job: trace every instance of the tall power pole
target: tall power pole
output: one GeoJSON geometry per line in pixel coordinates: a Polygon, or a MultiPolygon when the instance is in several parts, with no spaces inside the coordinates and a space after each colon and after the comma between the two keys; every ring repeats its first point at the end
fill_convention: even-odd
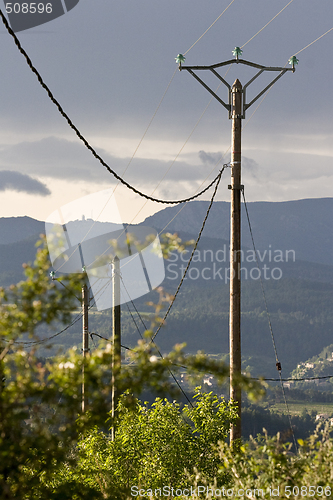
{"type": "Polygon", "coordinates": [[[89,294],[89,292],[86,283],[82,288],[82,311],[83,315],[82,332],[82,350],[83,354],[82,375],[82,413],[87,409],[87,398],[85,388],[85,362],[84,364],[85,359],[88,354],[89,350],[89,342],[88,319],[89,294]]]}
{"type": "Polygon", "coordinates": [[[234,83],[231,90],[232,137],[231,152],[231,185],[229,186],[231,190],[230,245],[230,301],[229,324],[230,375],[230,398],[237,403],[239,419],[232,425],[230,431],[230,441],[241,438],[241,388],[235,377],[241,373],[241,282],[240,278],[241,260],[241,136],[242,94],[242,86],[238,79],[234,83]]]}
{"type": "Polygon", "coordinates": [[[179,70],[186,70],[221,104],[229,111],[229,118],[232,122],[231,167],[231,182],[229,186],[231,190],[230,243],[230,297],[229,330],[230,372],[230,398],[236,403],[238,416],[237,422],[231,425],[230,434],[230,443],[233,444],[241,438],[241,387],[240,383],[241,369],[241,252],[241,191],[243,187],[241,183],[241,133],[242,121],[245,117],[245,111],[265,93],[276,81],[288,71],[295,72],[295,65],[299,62],[294,55],[289,61],[293,68],[267,67],[247,61],[238,59],[242,53],[241,48],[237,47],[233,51],[234,59],[208,66],[183,66],[186,57],[179,53],[175,60],[179,65],[179,70]],[[228,83],[217,71],[218,68],[235,63],[249,66],[260,70],[242,87],[238,78],[231,87],[228,83]],[[246,104],[246,91],[250,84],[260,76],[264,71],[279,72],[277,76],[260,92],[250,102],[246,104]],[[195,72],[209,70],[228,88],[228,103],[224,102],[195,72]]]}
{"type": "MultiPolygon", "coordinates": [[[[120,263],[119,258],[115,256],[112,267],[113,292],[112,297],[113,297],[112,318],[112,342],[113,346],[112,369],[112,403],[111,410],[112,418],[115,419],[119,395],[119,391],[117,387],[117,379],[118,379],[121,367],[121,317],[120,294],[120,263]]],[[[112,433],[112,440],[114,440],[115,432],[115,426],[113,422],[112,433]]]]}

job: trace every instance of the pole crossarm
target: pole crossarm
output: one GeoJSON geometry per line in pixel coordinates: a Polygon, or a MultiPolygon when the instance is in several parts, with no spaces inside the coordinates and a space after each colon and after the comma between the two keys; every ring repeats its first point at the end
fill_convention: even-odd
{"type": "MultiPolygon", "coordinates": [[[[217,101],[221,103],[229,112],[229,116],[231,111],[230,96],[230,85],[223,81],[228,87],[229,89],[229,104],[227,104],[211,89],[190,69],[188,68],[184,68],[192,75],[210,94],[214,96],[217,101]]],[[[222,79],[222,76],[221,78],[219,74],[220,79],[222,79]]]]}
{"type": "Polygon", "coordinates": [[[265,66],[241,59],[236,58],[216,64],[204,66],[184,66],[179,62],[179,69],[180,71],[184,70],[189,72],[214,98],[228,110],[230,119],[232,118],[231,113],[231,87],[228,83],[215,69],[232,64],[243,64],[260,70],[243,86],[242,114],[240,118],[244,119],[246,110],[262,96],[268,89],[274,85],[276,81],[284,75],[288,71],[295,72],[295,67],[290,68],[282,67],[275,67],[265,66]],[[214,74],[228,89],[229,99],[228,104],[223,101],[194,71],[201,71],[203,70],[207,70],[214,74]],[[279,72],[279,75],[275,78],[255,97],[248,103],[246,103],[246,90],[264,71],[279,72]]]}

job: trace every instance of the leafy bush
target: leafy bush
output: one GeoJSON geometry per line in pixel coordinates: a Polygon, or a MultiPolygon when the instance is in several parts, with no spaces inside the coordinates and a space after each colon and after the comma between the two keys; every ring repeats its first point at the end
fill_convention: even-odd
{"type": "Polygon", "coordinates": [[[195,395],[196,401],[192,407],[186,404],[182,414],[178,403],[157,398],[150,408],[148,404],[137,401],[134,407],[129,408],[120,400],[118,423],[114,441],[110,439],[110,434],[101,432],[97,427],[84,434],[77,447],[78,465],[74,471],[65,465],[59,477],[65,480],[75,477],[77,483],[96,488],[96,493],[101,491],[106,499],[115,494],[115,488],[129,494],[132,486],[155,489],[175,485],[183,487],[193,484],[198,470],[208,480],[213,481],[217,473],[220,462],[216,449],[218,442],[226,439],[229,433],[230,423],[235,421],[237,417],[236,411],[232,404],[228,403],[214,395],[201,392],[199,387],[195,395]]]}

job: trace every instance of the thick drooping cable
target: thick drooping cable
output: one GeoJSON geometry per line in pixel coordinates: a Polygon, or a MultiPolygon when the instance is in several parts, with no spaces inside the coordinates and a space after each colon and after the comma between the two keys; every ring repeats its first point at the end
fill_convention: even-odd
{"type": "Polygon", "coordinates": [[[43,343],[53,339],[63,333],[76,323],[84,316],[81,312],[72,322],[63,329],[55,334],[49,337],[43,339],[32,341],[13,341],[12,343],[18,344],[20,345],[24,344],[25,345],[35,345],[43,343]]]}
{"type": "MultiPolygon", "coordinates": [[[[204,189],[198,194],[192,197],[185,200],[180,200],[179,204],[187,203],[197,197],[200,196],[211,188],[218,180],[220,173],[219,173],[208,186],[204,189]]],[[[85,235],[82,239],[80,243],[82,243],[87,237],[93,226],[96,222],[95,220],[94,223],[89,229],[85,235]]],[[[78,250],[78,246],[76,246],[72,252],[69,257],[70,259],[78,250]]],[[[54,272],[58,272],[65,265],[64,261],[54,272]]],[[[105,254],[107,251],[108,253],[109,248],[107,248],[99,258],[105,254]]],[[[135,217],[137,217],[138,213],[142,210],[144,206],[136,213],[135,217]]],[[[89,264],[89,268],[93,265],[95,261],[94,261],[89,264]]],[[[123,232],[119,235],[118,239],[124,234],[123,232]]],[[[183,207],[179,210],[181,211],[185,206],[184,204],[183,207]]],[[[213,169],[212,171],[216,168],[216,164],[213,169]]],[[[206,177],[206,179],[208,178],[210,174],[206,177]]],[[[218,164],[221,160],[219,160],[218,164]]],[[[173,201],[172,204],[174,204],[173,201]]],[[[170,202],[165,202],[168,203],[170,202]]]]}
{"type": "MultiPolygon", "coordinates": [[[[159,232],[159,237],[163,232],[171,223],[180,213],[186,206],[188,204],[186,203],[181,206],[181,207],[178,211],[169,221],[159,232]]],[[[227,153],[231,148],[231,146],[228,147],[228,148],[222,156],[215,165],[209,175],[212,173],[212,172],[223,159],[227,153]]],[[[207,175],[206,179],[208,177],[207,175]]]]}
{"type": "Polygon", "coordinates": [[[241,190],[242,193],[248,224],[253,247],[254,252],[256,260],[257,267],[259,271],[259,276],[263,297],[267,317],[273,346],[275,355],[276,362],[276,366],[278,370],[284,401],[286,408],[291,431],[292,433],[295,448],[296,452],[298,448],[292,425],[291,419],[291,415],[286,396],[282,379],[282,373],[281,364],[279,360],[272,325],[270,315],[268,308],[266,296],[264,287],[263,282],[261,276],[261,270],[259,265],[257,249],[255,244],[253,232],[246,201],[244,190],[243,186],[241,190]]]}
{"type": "MultiPolygon", "coordinates": [[[[95,332],[91,332],[90,334],[91,336],[95,336],[110,343],[111,343],[111,339],[107,339],[107,338],[95,332]]],[[[121,344],[121,348],[124,348],[125,350],[134,351],[134,349],[130,348],[127,346],[121,344]]],[[[94,345],[96,346],[95,342],[94,345]]]]}
{"type": "MultiPolygon", "coordinates": [[[[209,178],[212,173],[223,159],[229,150],[230,146],[226,151],[216,163],[213,168],[209,173],[201,184],[201,185],[209,178]]],[[[177,216],[185,207],[188,201],[186,201],[177,213],[169,222],[159,233],[159,237],[166,228],[177,216]]],[[[190,137],[193,133],[197,125],[198,125],[204,114],[207,110],[213,98],[211,98],[205,109],[201,115],[190,135],[186,141],[187,142],[190,137]]],[[[94,223],[89,229],[83,238],[82,237],[81,244],[85,240],[94,225],[96,222],[95,220],[94,223]]],[[[212,182],[206,189],[207,191],[215,182],[220,175],[219,173],[212,182]]],[[[69,259],[78,251],[77,245],[71,254],[70,253],[69,259]]],[[[144,207],[147,202],[146,202],[137,213],[130,223],[131,224],[136,216],[137,217],[140,212],[144,207]]],[[[65,261],[54,271],[57,272],[65,265],[65,261]]],[[[98,258],[102,257],[104,255],[108,252],[110,247],[108,247],[98,258]]],[[[124,234],[125,230],[123,230],[116,240],[117,241],[124,234]]],[[[88,268],[93,266],[96,260],[89,264],[88,268]]],[[[227,74],[230,68],[230,66],[226,73],[227,74]]],[[[104,206],[105,207],[109,200],[108,200],[104,206]]]]}
{"type": "MultiPolygon", "coordinates": [[[[195,125],[192,129],[190,133],[182,146],[171,163],[169,167],[154,189],[151,193],[151,195],[155,192],[158,187],[176,161],[179,156],[196,129],[210,105],[214,98],[212,97],[201,114],[195,125]]],[[[213,168],[202,182],[198,189],[202,186],[214,171],[220,163],[230,148],[230,146],[227,150],[216,163],[213,168]]],[[[135,215],[132,219],[129,224],[132,224],[134,220],[140,213],[143,209],[148,201],[147,199],[140,209],[135,215]]],[[[188,201],[186,201],[176,215],[172,218],[170,222],[184,209],[188,201]]],[[[84,237],[81,242],[85,240],[95,223],[95,221],[84,237]]],[[[226,72],[225,71],[224,78],[225,78],[231,68],[231,64],[226,72]]],[[[99,215],[100,215],[109,201],[111,196],[105,204],[99,215]]],[[[221,85],[221,83],[217,86],[216,93],[221,85]]],[[[117,240],[123,235],[123,231],[119,236],[117,240]]],[[[59,270],[64,264],[63,264],[57,269],[59,270]]],[[[72,252],[74,253],[78,250],[76,249],[72,252]]],[[[91,266],[95,263],[93,262],[89,265],[91,266]]],[[[168,224],[167,224],[162,231],[166,228],[168,224]]],[[[109,250],[107,249],[104,254],[109,250]]],[[[97,219],[100,217],[98,215],[97,219]]],[[[162,233],[160,231],[159,235],[162,233]]],[[[113,196],[114,190],[112,194],[113,196]]]]}
{"type": "Polygon", "coordinates": [[[193,258],[196,249],[199,242],[207,220],[219,185],[222,177],[223,172],[228,165],[224,164],[219,174],[219,178],[217,182],[209,205],[204,219],[198,236],[194,246],[190,257],[187,265],[180,282],[175,293],[171,302],[160,324],[155,332],[151,338],[151,342],[153,342],[160,330],[164,324],[167,317],[173,305],[182,285],[193,258]]]}
{"type": "MultiPolygon", "coordinates": [[[[266,93],[261,100],[256,108],[246,122],[242,129],[243,130],[248,124],[258,110],[261,105],[266,98],[268,94],[272,89],[272,86],[266,93]]],[[[307,45],[302,49],[295,53],[295,55],[297,55],[315,43],[333,30],[333,28],[331,28],[307,45]]],[[[185,207],[185,204],[179,211],[164,228],[163,231],[177,216],[185,207]]],[[[269,23],[268,22],[255,36],[261,32],[269,23]]],[[[270,22],[278,16],[282,11],[280,11],[270,22]]],[[[290,4],[288,4],[281,10],[284,10],[290,4]]],[[[252,37],[252,38],[245,43],[247,43],[255,37],[252,37]]],[[[224,157],[227,152],[227,150],[224,155],[224,157]]],[[[205,109],[204,113],[207,110],[205,109]]],[[[209,105],[211,101],[210,101],[208,105],[209,105]]],[[[202,117],[204,112],[200,118],[202,117]]],[[[244,43],[243,48],[245,44],[244,43]]],[[[287,65],[286,63],[285,66],[287,65]]],[[[208,175],[206,178],[207,179],[208,175]]]]}
{"type": "MultiPolygon", "coordinates": [[[[122,174],[122,176],[124,175],[135,156],[149,129],[151,124],[155,117],[174,78],[178,69],[177,67],[157,107],[148,125],[131,158],[125,169],[122,174]]],[[[185,55],[195,46],[212,27],[223,15],[227,11],[231,5],[235,0],[232,0],[229,4],[218,17],[200,37],[190,47],[184,54],[185,55]]],[[[171,164],[170,168],[175,161],[186,144],[189,138],[188,138],[178,154],[171,164]]],[[[114,191],[117,189],[118,183],[114,191]]],[[[191,136],[194,131],[189,135],[191,136]]],[[[202,113],[204,114],[206,110],[202,113]]],[[[202,119],[200,117],[199,121],[202,119]]]]}
{"type": "Polygon", "coordinates": [[[59,102],[56,100],[48,86],[46,85],[37,69],[33,65],[28,55],[21,45],[18,39],[13,31],[10,27],[0,8],[0,16],[8,32],[13,38],[16,45],[21,53],[25,58],[28,65],[37,78],[40,84],[47,93],[49,97],[68,124],[76,134],[79,139],[83,142],[86,147],[92,154],[107,170],[111,174],[119,181],[128,188],[140,196],[157,203],[168,204],[177,204],[193,200],[199,197],[204,193],[216,182],[217,178],[212,181],[212,183],[199,193],[183,200],[164,200],[152,197],[140,191],[126,181],[111,168],[95,150],[85,138],[74,124],[70,118],[65,112],[59,102]]]}
{"type": "MultiPolygon", "coordinates": [[[[168,368],[169,373],[180,390],[190,405],[193,407],[193,405],[191,401],[181,386],[174,374],[171,370],[172,369],[168,368]]],[[[121,276],[121,280],[125,290],[129,298],[139,317],[146,330],[148,330],[139,312],[134,304],[133,300],[131,298],[123,280],[121,276]]],[[[143,336],[132,314],[132,312],[129,307],[127,301],[126,304],[132,318],[141,338],[143,340],[143,336]]],[[[162,359],[164,359],[163,355],[154,341],[151,342],[154,344],[155,349],[161,358],[162,359]]]]}
{"type": "Polygon", "coordinates": [[[245,43],[240,47],[242,48],[246,45],[252,40],[261,32],[274,20],[294,1],[295,0],[290,0],[288,4],[282,9],[267,23],[254,35],[245,43]]]}

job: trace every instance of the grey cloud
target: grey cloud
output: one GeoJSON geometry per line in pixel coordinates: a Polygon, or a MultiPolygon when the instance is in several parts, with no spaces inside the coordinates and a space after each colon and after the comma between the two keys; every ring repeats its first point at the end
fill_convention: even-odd
{"type": "Polygon", "coordinates": [[[200,150],[198,154],[198,155],[200,159],[204,164],[215,165],[222,159],[223,155],[221,152],[211,153],[200,150]]]}
{"type": "MultiPolygon", "coordinates": [[[[230,153],[228,154],[223,158],[223,154],[222,152],[207,152],[200,150],[198,154],[201,161],[206,165],[213,166],[217,165],[220,160],[221,165],[223,163],[230,162],[230,153]]],[[[249,173],[252,177],[256,177],[256,173],[259,167],[258,163],[253,159],[242,155],[242,166],[245,172],[249,173]]]]}
{"type": "MultiPolygon", "coordinates": [[[[44,27],[23,33],[22,42],[39,70],[67,113],[83,131],[95,134],[102,130],[144,130],[161,98],[176,67],[174,58],[179,51],[190,47],[221,12],[221,2],[215,1],[208,10],[203,0],[193,0],[189,3],[172,0],[165,2],[128,0],[128,2],[98,2],[98,8],[91,9],[91,2],[83,2],[67,16],[63,16],[44,27]],[[190,28],[184,32],[182,23],[185,17],[190,28]]],[[[269,128],[272,135],[275,130],[296,130],[301,123],[311,135],[321,126],[325,131],[330,125],[331,99],[317,100],[317,82],[320,81],[322,94],[330,94],[332,68],[327,62],[330,56],[330,34],[315,45],[319,49],[303,51],[295,75],[288,74],[277,84],[260,110],[260,119],[251,121],[251,130],[258,131],[269,128]]],[[[1,82],[2,94],[6,96],[2,101],[0,127],[4,130],[53,130],[63,132],[67,126],[63,120],[55,116],[57,112],[19,54],[10,37],[3,34],[1,42],[0,65],[6,75],[1,82]]],[[[263,64],[283,65],[294,51],[304,47],[324,32],[326,23],[333,15],[333,1],[321,0],[319,10],[315,1],[303,0],[301,10],[295,2],[246,47],[244,58],[263,64]]],[[[257,33],[259,9],[264,24],[277,14],[276,2],[254,2],[235,2],[187,56],[186,64],[209,64],[231,59],[234,36],[234,20],[239,19],[243,43],[257,33]],[[243,15],[238,19],[240,7],[243,15]]],[[[174,132],[173,138],[185,133],[189,124],[193,125],[208,102],[208,93],[183,71],[174,79],[161,108],[163,134],[174,132]]],[[[244,84],[248,79],[248,69],[235,64],[226,78],[230,84],[236,76],[244,84]]],[[[216,103],[214,107],[220,117],[219,122],[228,124],[226,112],[216,103]]],[[[216,121],[206,122],[207,137],[216,132],[216,121]]],[[[260,77],[256,81],[260,90],[265,86],[260,77]]],[[[223,99],[227,95],[224,88],[223,99]]]]}
{"type": "MultiPolygon", "coordinates": [[[[3,146],[0,152],[0,167],[7,169],[14,169],[40,176],[74,181],[111,182],[116,180],[96,158],[79,142],[74,142],[54,137],[49,137],[38,141],[22,142],[15,145],[3,146]]],[[[194,181],[202,178],[205,173],[201,166],[193,166],[183,161],[176,161],[168,171],[171,163],[157,159],[134,158],[124,177],[130,183],[156,183],[166,174],[165,180],[190,180],[194,181]]],[[[97,152],[110,167],[121,176],[129,162],[130,158],[119,158],[111,155],[104,150],[98,148],[97,152]]]]}
{"type": "Polygon", "coordinates": [[[54,137],[49,137],[36,141],[23,142],[5,147],[0,151],[0,166],[8,168],[14,168],[21,171],[26,171],[33,174],[45,177],[49,177],[80,180],[78,175],[81,173],[83,180],[92,180],[93,175],[89,173],[90,161],[89,153],[84,147],[77,143],[54,137]]]}
{"type": "Polygon", "coordinates": [[[244,173],[248,173],[251,177],[256,178],[257,178],[257,174],[259,167],[258,163],[253,159],[248,157],[243,156],[242,159],[242,166],[244,169],[244,173]]]}
{"type": "Polygon", "coordinates": [[[2,170],[0,173],[0,191],[13,190],[11,191],[25,192],[29,194],[35,194],[43,196],[51,195],[51,192],[45,184],[33,178],[28,175],[15,171],[2,170]]]}

